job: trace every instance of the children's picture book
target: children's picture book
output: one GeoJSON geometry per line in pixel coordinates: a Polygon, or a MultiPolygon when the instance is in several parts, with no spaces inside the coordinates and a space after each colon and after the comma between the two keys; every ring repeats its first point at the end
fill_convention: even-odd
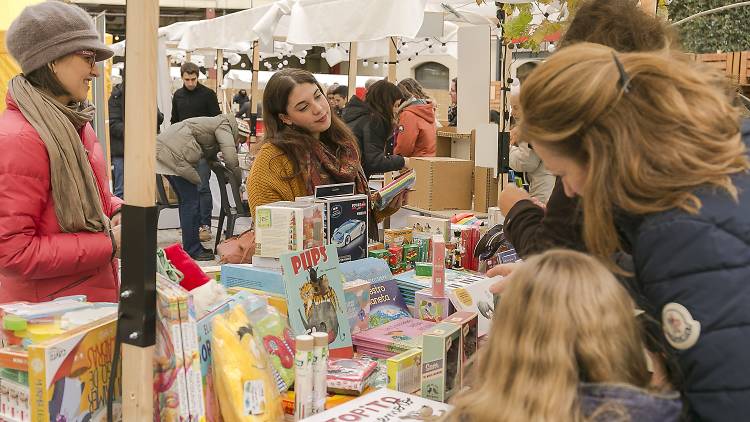
{"type": "Polygon", "coordinates": [[[314,332],[328,332],[330,356],[350,358],[353,354],[351,332],[345,312],[345,298],[343,286],[344,278],[339,268],[336,245],[325,245],[302,251],[286,254],[281,257],[282,269],[288,304],[289,323],[295,335],[308,334],[314,332]]]}
{"type": "MultiPolygon", "coordinates": [[[[74,421],[97,420],[105,414],[108,394],[108,385],[114,348],[116,325],[116,318],[112,316],[67,332],[59,337],[29,347],[28,351],[31,421],[74,421]]],[[[119,397],[122,391],[116,387],[114,396],[119,397]]]]}
{"type": "Polygon", "coordinates": [[[373,283],[370,289],[370,293],[369,328],[377,327],[394,320],[402,318],[410,318],[411,316],[395,280],[389,280],[381,282],[373,283]]]}
{"type": "Polygon", "coordinates": [[[407,222],[408,226],[412,227],[414,235],[422,234],[427,236],[436,235],[442,235],[446,242],[450,241],[451,233],[451,223],[449,219],[440,218],[416,215],[411,215],[407,217],[407,222]]]}
{"type": "Polygon", "coordinates": [[[404,191],[412,188],[416,183],[416,172],[412,169],[402,173],[392,181],[376,192],[375,197],[375,204],[379,210],[385,209],[392,200],[398,195],[404,191]]]}
{"type": "Polygon", "coordinates": [[[490,329],[495,309],[495,302],[493,294],[489,290],[490,286],[501,279],[501,276],[476,281],[469,286],[456,288],[448,291],[448,295],[450,299],[457,311],[466,311],[478,313],[478,333],[480,337],[486,335],[490,329]]]}
{"type": "Polygon", "coordinates": [[[452,409],[451,405],[422,398],[418,396],[388,389],[380,389],[306,419],[306,422],[370,421],[435,421],[440,420],[452,409]]]}
{"type": "Polygon", "coordinates": [[[371,283],[364,280],[357,280],[344,283],[344,288],[346,304],[346,314],[349,321],[351,332],[353,334],[369,329],[370,299],[370,295],[371,283]]]}
{"type": "Polygon", "coordinates": [[[402,318],[354,335],[354,341],[358,347],[362,346],[366,348],[382,350],[387,352],[391,355],[422,346],[422,334],[433,327],[435,323],[412,318],[402,318]]]}
{"type": "Polygon", "coordinates": [[[356,280],[364,280],[373,283],[381,282],[391,280],[393,276],[386,260],[370,257],[359,260],[341,263],[340,267],[346,281],[349,282],[356,280]]]}

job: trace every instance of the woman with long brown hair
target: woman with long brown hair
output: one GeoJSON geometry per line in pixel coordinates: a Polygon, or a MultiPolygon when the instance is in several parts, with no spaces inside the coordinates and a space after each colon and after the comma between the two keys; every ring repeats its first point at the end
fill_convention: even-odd
{"type": "Polygon", "coordinates": [[[633,255],[636,279],[652,316],[662,321],[665,338],[676,353],[685,380],[684,393],[695,417],[702,420],[725,421],[743,420],[750,411],[750,309],[746,304],[750,294],[750,177],[747,145],[750,141],[750,123],[741,124],[738,110],[732,106],[730,91],[718,88],[719,75],[675,57],[657,53],[617,53],[610,48],[594,44],[580,44],[560,50],[532,73],[521,91],[522,137],[530,142],[551,172],[561,177],[567,196],[581,196],[584,219],[583,236],[587,250],[620,271],[610,260],[614,252],[623,251],[633,255]]]}
{"type": "MultiPolygon", "coordinates": [[[[360,164],[360,156],[355,137],[343,122],[333,113],[321,86],[310,72],[298,69],[285,69],[274,74],[266,85],[263,98],[265,134],[263,142],[257,154],[247,181],[249,206],[253,216],[257,206],[279,201],[292,201],[296,198],[314,194],[315,186],[330,184],[354,182],[357,194],[369,194],[367,180],[360,164]]],[[[384,212],[370,213],[378,219],[395,212],[400,206],[402,198],[400,194],[384,212]]],[[[371,221],[371,236],[377,231],[376,225],[371,221]]]]}
{"type": "Polygon", "coordinates": [[[513,272],[494,317],[488,344],[480,351],[471,373],[472,388],[454,398],[455,411],[448,417],[448,421],[496,422],[534,421],[539,422],[616,421],[663,422],[679,420],[681,406],[678,393],[653,393],[639,327],[634,312],[634,304],[628,293],[605,267],[593,258],[575,251],[551,250],[543,254],[534,256],[513,272]]]}

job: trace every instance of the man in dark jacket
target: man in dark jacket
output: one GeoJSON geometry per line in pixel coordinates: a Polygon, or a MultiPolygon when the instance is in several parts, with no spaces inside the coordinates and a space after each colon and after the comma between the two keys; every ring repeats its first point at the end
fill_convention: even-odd
{"type": "MultiPolygon", "coordinates": [[[[124,97],[125,89],[124,82],[114,87],[108,101],[109,117],[110,153],[113,169],[113,194],[119,198],[124,199],[124,133],[125,121],[124,117],[125,107],[125,101],[124,97]]],[[[164,115],[157,108],[157,134],[164,119],[164,115]]]]}
{"type": "MultiPolygon", "coordinates": [[[[181,67],[181,75],[184,85],[174,93],[172,100],[172,110],[171,123],[174,124],[189,118],[198,117],[213,117],[221,114],[217,97],[214,91],[198,82],[199,68],[194,63],[186,62],[181,67]]],[[[201,184],[199,188],[200,202],[201,227],[200,231],[201,241],[207,241],[211,239],[211,220],[213,204],[209,183],[211,173],[209,165],[204,159],[199,164],[199,173],[201,177],[201,184]]]]}
{"type": "Polygon", "coordinates": [[[237,103],[240,108],[244,104],[250,101],[250,99],[245,89],[240,89],[237,94],[233,97],[233,103],[237,103]]]}

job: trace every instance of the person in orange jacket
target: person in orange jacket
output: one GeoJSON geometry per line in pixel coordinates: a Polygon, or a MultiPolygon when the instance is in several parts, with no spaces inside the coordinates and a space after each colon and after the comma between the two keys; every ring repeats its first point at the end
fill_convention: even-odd
{"type": "Polygon", "coordinates": [[[427,96],[419,82],[411,78],[407,78],[398,83],[399,88],[408,100],[404,101],[399,110],[399,117],[398,132],[394,149],[394,154],[409,157],[436,156],[436,139],[435,110],[432,100],[427,96]]]}

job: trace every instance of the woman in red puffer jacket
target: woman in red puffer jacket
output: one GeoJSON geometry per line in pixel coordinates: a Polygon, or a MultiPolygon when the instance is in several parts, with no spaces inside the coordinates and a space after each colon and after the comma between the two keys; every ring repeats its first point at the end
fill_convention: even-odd
{"type": "Polygon", "coordinates": [[[15,301],[39,302],[70,295],[86,295],[90,301],[116,301],[119,288],[116,255],[119,245],[119,209],[122,202],[111,194],[105,160],[90,122],[94,111],[85,103],[90,81],[98,75],[95,63],[112,57],[112,51],[101,42],[88,14],[80,8],[60,2],[47,2],[27,7],[11,25],[6,36],[7,48],[24,72],[10,80],[6,101],[7,109],[0,118],[0,262],[0,303],[15,301]],[[35,48],[52,37],[58,42],[42,51],[35,48]]]}
{"type": "Polygon", "coordinates": [[[398,132],[395,143],[394,154],[406,157],[428,157],[436,155],[436,125],[434,104],[417,81],[411,78],[405,78],[397,84],[406,99],[402,104],[399,110],[399,117],[398,132]]]}

